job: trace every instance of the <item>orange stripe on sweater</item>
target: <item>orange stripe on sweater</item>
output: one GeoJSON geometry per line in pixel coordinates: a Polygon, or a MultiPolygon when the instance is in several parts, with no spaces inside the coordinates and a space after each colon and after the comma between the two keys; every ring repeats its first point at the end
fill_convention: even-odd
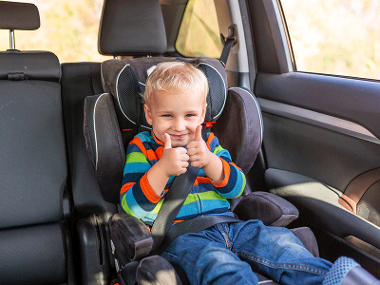
{"type": "Polygon", "coordinates": [[[230,172],[230,165],[223,159],[221,159],[222,165],[223,165],[224,175],[224,179],[222,181],[218,182],[211,181],[212,184],[217,187],[225,187],[227,184],[229,180],[230,172]]]}
{"type": "Polygon", "coordinates": [[[141,140],[137,137],[136,137],[129,143],[131,144],[135,144],[143,153],[147,158],[147,151],[141,140]]]}
{"type": "Polygon", "coordinates": [[[120,191],[120,195],[128,191],[135,183],[136,182],[131,182],[124,184],[121,189],[120,191]]]}
{"type": "Polygon", "coordinates": [[[158,203],[161,198],[161,196],[159,196],[155,193],[151,187],[147,178],[147,174],[145,173],[143,177],[140,180],[140,185],[144,195],[145,195],[148,200],[152,203],[158,203]]]}
{"type": "Polygon", "coordinates": [[[206,144],[209,150],[210,148],[211,150],[210,144],[212,140],[213,140],[215,136],[214,133],[211,132],[207,140],[206,144]]]}

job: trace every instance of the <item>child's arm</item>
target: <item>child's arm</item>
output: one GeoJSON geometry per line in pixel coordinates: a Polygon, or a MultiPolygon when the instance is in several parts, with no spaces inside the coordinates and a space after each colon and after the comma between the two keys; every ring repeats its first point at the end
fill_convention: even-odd
{"type": "Polygon", "coordinates": [[[189,143],[187,147],[191,165],[202,168],[214,186],[216,191],[226,198],[234,198],[240,196],[245,186],[246,181],[244,173],[232,161],[229,152],[221,147],[217,138],[212,135],[209,136],[207,144],[201,139],[201,126],[198,126],[196,133],[196,137],[195,141],[189,143]]]}

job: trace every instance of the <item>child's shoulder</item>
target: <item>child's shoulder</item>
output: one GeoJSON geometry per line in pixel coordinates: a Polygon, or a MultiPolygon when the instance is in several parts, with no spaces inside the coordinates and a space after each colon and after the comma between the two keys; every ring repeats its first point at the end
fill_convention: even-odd
{"type": "Polygon", "coordinates": [[[214,147],[218,145],[219,145],[219,141],[218,139],[213,132],[208,132],[207,135],[206,144],[210,147],[214,147]]]}
{"type": "Polygon", "coordinates": [[[136,135],[135,136],[131,142],[138,140],[144,143],[145,142],[149,142],[153,140],[153,139],[152,135],[150,131],[144,131],[142,132],[141,132],[136,135]]]}

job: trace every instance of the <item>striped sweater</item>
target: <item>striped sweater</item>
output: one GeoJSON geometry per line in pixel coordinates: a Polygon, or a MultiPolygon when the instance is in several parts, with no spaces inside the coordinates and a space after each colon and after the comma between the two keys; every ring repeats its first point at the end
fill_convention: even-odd
{"type": "MultiPolygon", "coordinates": [[[[120,202],[125,212],[141,219],[148,225],[152,225],[160,209],[166,193],[171,185],[175,176],[170,177],[166,185],[163,196],[156,195],[148,182],[146,172],[161,158],[164,148],[164,144],[156,139],[152,132],[147,131],[138,134],[130,143],[127,150],[126,164],[124,170],[122,186],[120,194],[120,202]]],[[[201,168],[195,182],[181,209],[175,220],[184,220],[196,217],[201,215],[218,214],[227,213],[230,206],[227,199],[240,196],[245,186],[245,177],[241,170],[232,161],[229,152],[221,147],[217,138],[212,132],[207,135],[207,145],[209,149],[221,159],[225,175],[224,181],[215,182],[208,178],[201,168]]]]}

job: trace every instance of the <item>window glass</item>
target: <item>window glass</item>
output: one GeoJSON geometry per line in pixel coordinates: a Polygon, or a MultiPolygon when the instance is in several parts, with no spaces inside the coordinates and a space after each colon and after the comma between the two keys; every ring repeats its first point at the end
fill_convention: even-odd
{"type": "Polygon", "coordinates": [[[221,54],[222,48],[214,0],[205,0],[201,1],[197,0],[190,0],[187,5],[179,31],[175,46],[178,52],[183,55],[189,57],[207,56],[210,57],[219,58],[221,54]]]}
{"type": "Polygon", "coordinates": [[[376,79],[380,79],[380,0],[281,0],[291,40],[298,71],[303,71],[341,75],[376,79]]]}
{"type": "MultiPolygon", "coordinates": [[[[66,0],[19,0],[16,2],[26,2],[35,4],[39,8],[41,27],[35,31],[23,31],[15,30],[15,41],[16,49],[23,50],[46,50],[51,51],[56,54],[61,62],[94,61],[103,61],[110,58],[100,55],[97,49],[98,31],[102,8],[103,0],[82,0],[78,1],[66,0]]],[[[0,30],[0,50],[4,50],[9,49],[9,30],[0,30]]]]}

